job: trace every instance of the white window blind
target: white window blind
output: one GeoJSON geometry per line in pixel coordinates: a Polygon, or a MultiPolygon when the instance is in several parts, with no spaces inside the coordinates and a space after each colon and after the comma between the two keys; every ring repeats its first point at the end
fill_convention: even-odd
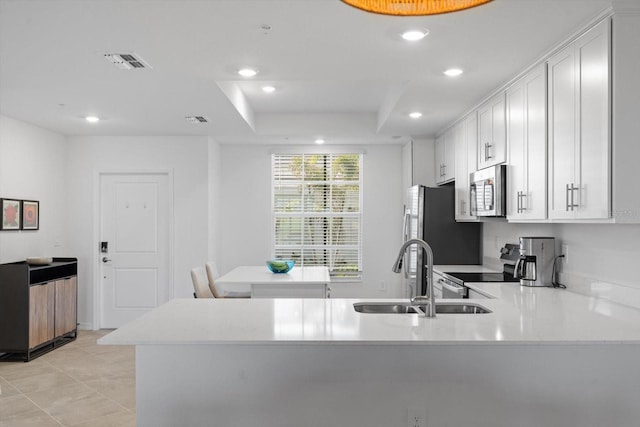
{"type": "Polygon", "coordinates": [[[273,209],[273,257],[277,259],[294,259],[299,266],[328,266],[333,278],[358,278],[361,274],[362,256],[361,240],[362,176],[362,154],[272,154],[273,209]]]}

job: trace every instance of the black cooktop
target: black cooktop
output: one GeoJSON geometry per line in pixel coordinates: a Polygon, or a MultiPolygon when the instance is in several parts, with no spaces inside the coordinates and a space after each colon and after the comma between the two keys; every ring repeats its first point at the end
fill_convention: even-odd
{"type": "Polygon", "coordinates": [[[443,274],[452,280],[464,284],[459,282],[519,282],[519,279],[514,278],[513,275],[506,273],[485,273],[451,272],[447,272],[443,274]]]}

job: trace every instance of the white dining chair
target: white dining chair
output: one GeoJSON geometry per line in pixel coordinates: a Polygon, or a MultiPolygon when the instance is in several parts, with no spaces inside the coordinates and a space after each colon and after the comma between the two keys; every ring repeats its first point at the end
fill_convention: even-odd
{"type": "Polygon", "coordinates": [[[194,294],[195,298],[214,298],[214,294],[211,292],[207,278],[205,268],[201,267],[196,267],[191,270],[191,276],[194,288],[194,294]]]}
{"type": "Polygon", "coordinates": [[[205,265],[208,284],[210,291],[215,298],[251,298],[251,291],[228,291],[224,293],[219,293],[215,284],[215,280],[220,277],[217,267],[216,263],[212,261],[208,261],[205,265]]]}

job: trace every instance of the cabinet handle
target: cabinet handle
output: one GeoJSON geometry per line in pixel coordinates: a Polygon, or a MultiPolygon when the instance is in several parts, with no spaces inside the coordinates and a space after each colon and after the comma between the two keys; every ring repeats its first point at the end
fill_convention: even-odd
{"type": "Polygon", "coordinates": [[[525,200],[526,195],[523,191],[519,191],[518,193],[517,212],[518,213],[522,213],[526,211],[525,200]]]}
{"type": "Polygon", "coordinates": [[[446,176],[446,164],[444,164],[442,165],[443,171],[443,176],[446,176]]]}
{"type": "Polygon", "coordinates": [[[519,213],[521,212],[521,191],[517,192],[517,207],[516,212],[519,213]]]}
{"type": "Polygon", "coordinates": [[[579,207],[579,204],[574,202],[574,191],[579,190],[579,186],[574,186],[574,182],[570,184],[572,185],[566,184],[566,202],[567,204],[566,211],[570,211],[568,210],[574,211],[574,209],[579,207]]]}
{"type": "Polygon", "coordinates": [[[487,143],[486,146],[486,159],[491,159],[494,157],[488,153],[490,153],[491,146],[492,148],[493,146],[493,145],[489,143],[487,143]]]}

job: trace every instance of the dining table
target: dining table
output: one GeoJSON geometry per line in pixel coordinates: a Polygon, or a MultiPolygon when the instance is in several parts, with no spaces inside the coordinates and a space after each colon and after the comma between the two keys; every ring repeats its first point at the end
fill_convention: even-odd
{"type": "Polygon", "coordinates": [[[252,266],[239,266],[216,279],[214,283],[229,291],[250,289],[252,298],[330,298],[330,284],[331,280],[328,266],[294,266],[288,273],[272,273],[266,265],[260,266],[250,265],[252,266]]]}

